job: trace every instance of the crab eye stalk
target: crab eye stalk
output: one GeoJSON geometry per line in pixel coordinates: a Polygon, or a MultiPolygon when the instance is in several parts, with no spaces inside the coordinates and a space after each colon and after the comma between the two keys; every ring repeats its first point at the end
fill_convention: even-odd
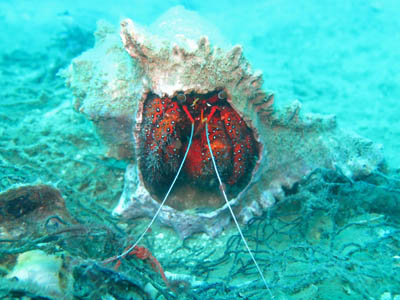
{"type": "Polygon", "coordinates": [[[227,94],[226,91],[223,90],[218,93],[218,98],[221,100],[223,100],[227,98],[227,94]]]}
{"type": "Polygon", "coordinates": [[[180,104],[183,104],[186,100],[186,95],[183,93],[178,93],[176,97],[176,98],[180,104]]]}

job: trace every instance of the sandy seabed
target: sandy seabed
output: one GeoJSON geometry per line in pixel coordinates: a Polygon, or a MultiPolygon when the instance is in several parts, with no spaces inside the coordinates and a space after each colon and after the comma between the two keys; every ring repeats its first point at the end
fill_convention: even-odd
{"type": "MultiPolygon", "coordinates": [[[[39,180],[56,184],[66,199],[71,214],[80,221],[85,219],[84,211],[96,210],[100,215],[114,206],[122,189],[125,164],[104,157],[104,146],[98,138],[91,123],[73,110],[72,96],[57,73],[68,65],[73,58],[92,46],[96,20],[103,18],[116,25],[122,17],[129,17],[147,26],[169,8],[179,4],[194,10],[220,28],[222,35],[233,44],[243,44],[245,54],[255,68],[263,71],[266,90],[275,92],[278,107],[297,99],[301,101],[306,112],[336,115],[340,126],[383,144],[388,166],[394,174],[399,173],[400,122],[400,7],[396,1],[309,1],[305,4],[291,1],[234,1],[213,2],[165,1],[156,4],[125,1],[106,3],[71,1],[67,4],[40,1],[30,4],[19,1],[0,2],[0,41],[2,46],[0,50],[0,191],[14,184],[31,183],[39,180]],[[79,200],[85,204],[85,209],[78,205],[79,200]]],[[[374,207],[374,198],[397,202],[398,194],[393,196],[387,187],[376,192],[371,186],[385,181],[376,179],[354,187],[333,175],[317,174],[316,179],[301,185],[299,194],[289,197],[286,211],[281,205],[267,218],[277,217],[270,223],[257,219],[246,233],[258,242],[267,241],[271,246],[265,252],[272,261],[261,255],[261,260],[274,266],[267,274],[278,299],[305,299],[318,296],[322,299],[364,299],[371,295],[400,295],[399,288],[385,274],[399,275],[394,253],[399,249],[397,223],[382,216],[397,217],[396,204],[390,212],[374,207]],[[376,293],[360,290],[361,286],[373,287],[375,278],[382,280],[381,288],[376,293]],[[355,255],[357,246],[360,254],[349,265],[344,262],[346,255],[355,255]],[[346,246],[351,240],[356,244],[355,249],[346,246]],[[361,201],[367,199],[369,204],[364,207],[361,201]],[[309,202],[299,204],[308,195],[309,202]],[[336,200],[343,200],[343,206],[338,206],[336,200]],[[374,271],[374,263],[383,267],[374,271]],[[359,207],[350,207],[353,200],[359,207]],[[332,247],[324,248],[328,240],[332,247]]],[[[148,239],[158,257],[168,269],[185,273],[183,257],[191,261],[191,273],[199,277],[205,274],[207,266],[217,270],[209,276],[218,279],[225,269],[234,277],[229,286],[240,290],[240,280],[248,276],[246,266],[234,270],[232,260],[221,267],[211,263],[228,254],[239,267],[242,261],[238,256],[240,243],[232,230],[213,242],[207,237],[199,236],[188,242],[179,242],[171,231],[156,226],[148,239]],[[195,259],[200,255],[206,257],[202,264],[195,259]],[[235,246],[226,253],[225,245],[235,246]],[[222,249],[211,254],[213,247],[222,249]],[[176,244],[180,249],[174,252],[176,244]]],[[[398,179],[395,186],[390,188],[398,193],[398,179]]],[[[265,299],[256,295],[248,299],[265,299]]],[[[112,256],[116,249],[109,249],[112,256]]],[[[102,255],[99,251],[91,255],[102,255]]]]}

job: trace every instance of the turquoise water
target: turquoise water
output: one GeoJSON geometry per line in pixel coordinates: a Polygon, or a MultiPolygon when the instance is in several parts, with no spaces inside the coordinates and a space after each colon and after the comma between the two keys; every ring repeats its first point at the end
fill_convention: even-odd
{"type": "Polygon", "coordinates": [[[105,156],[106,148],[91,122],[73,109],[73,96],[58,73],[69,65],[74,57],[93,47],[96,22],[103,19],[116,26],[125,16],[144,26],[149,26],[169,8],[179,5],[194,11],[219,29],[221,36],[233,45],[240,44],[253,67],[262,71],[266,90],[274,93],[277,109],[299,99],[305,112],[336,115],[339,128],[353,131],[383,146],[386,163],[370,176],[351,181],[341,174],[320,170],[299,185],[297,191],[290,193],[270,211],[252,221],[250,226],[243,226],[245,234],[257,255],[275,299],[400,299],[399,268],[400,243],[399,239],[400,89],[400,3],[394,0],[370,1],[233,1],[103,1],[70,1],[64,4],[51,1],[0,1],[0,83],[0,226],[4,225],[0,237],[0,294],[7,299],[34,299],[38,295],[50,299],[110,299],[156,299],[142,291],[148,282],[166,299],[270,299],[241,243],[234,226],[215,240],[199,234],[182,242],[172,230],[156,225],[146,239],[146,245],[159,260],[165,271],[178,275],[174,289],[165,287],[159,271],[154,272],[149,264],[131,260],[116,271],[101,264],[102,260],[117,254],[147,223],[148,219],[121,221],[110,215],[121,194],[126,163],[105,156]],[[63,267],[57,271],[61,288],[42,290],[44,283],[26,283],[6,278],[14,268],[17,255],[34,249],[39,249],[63,259],[63,267]],[[20,184],[33,185],[43,183],[60,191],[67,207],[50,209],[64,221],[43,218],[37,210],[58,198],[54,190],[25,188],[18,191],[20,184]],[[11,231],[23,224],[32,224],[21,233],[11,231]],[[53,232],[47,227],[50,223],[58,228],[53,232]]]}
{"type": "Polygon", "coordinates": [[[240,44],[244,46],[246,56],[255,68],[263,70],[266,89],[273,91],[277,95],[277,104],[283,104],[299,98],[308,111],[337,115],[341,125],[383,144],[389,161],[395,166],[400,163],[396,150],[400,148],[399,141],[399,127],[397,115],[400,93],[398,85],[399,55],[398,48],[400,44],[399,29],[400,8],[396,0],[361,1],[304,1],[296,3],[292,1],[248,1],[244,4],[239,1],[216,1],[212,3],[196,1],[165,1],[156,4],[127,1],[117,1],[115,5],[107,2],[93,5],[90,1],[71,1],[67,4],[52,2],[39,2],[43,5],[30,4],[20,1],[1,1],[2,28],[6,29],[0,33],[2,45],[7,45],[6,50],[23,49],[33,51],[45,48],[58,33],[66,26],[77,25],[86,30],[94,30],[97,19],[105,19],[116,25],[123,17],[129,17],[141,24],[148,25],[169,8],[180,4],[189,9],[194,10],[219,28],[223,36],[233,44],[240,44]]]}

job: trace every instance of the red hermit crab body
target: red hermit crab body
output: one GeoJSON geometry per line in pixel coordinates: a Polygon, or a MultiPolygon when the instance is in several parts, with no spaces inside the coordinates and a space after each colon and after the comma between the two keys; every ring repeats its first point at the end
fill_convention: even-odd
{"type": "Polygon", "coordinates": [[[158,189],[164,190],[166,186],[170,184],[177,171],[187,147],[191,123],[194,122],[194,134],[192,144],[187,156],[182,175],[183,180],[190,183],[206,189],[218,187],[213,168],[205,134],[205,122],[207,122],[211,147],[222,179],[232,195],[245,185],[248,181],[257,159],[257,152],[256,143],[253,134],[242,118],[229,104],[227,100],[227,94],[223,89],[210,93],[201,95],[197,94],[187,94],[179,93],[173,98],[165,97],[161,98],[155,95],[149,95],[144,104],[143,113],[143,121],[140,133],[142,137],[139,149],[141,157],[145,157],[140,164],[144,180],[150,185],[156,184],[158,189]]]}

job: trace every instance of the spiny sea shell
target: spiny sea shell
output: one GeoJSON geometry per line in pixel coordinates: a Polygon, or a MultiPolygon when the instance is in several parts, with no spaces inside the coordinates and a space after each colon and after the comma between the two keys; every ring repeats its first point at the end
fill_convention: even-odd
{"type": "MultiPolygon", "coordinates": [[[[259,144],[258,160],[249,183],[231,202],[243,222],[247,222],[252,216],[260,214],[277,200],[282,199],[286,192],[290,192],[296,182],[317,168],[328,168],[340,171],[350,178],[368,175],[383,162],[381,147],[352,133],[345,132],[337,128],[334,116],[306,115],[301,117],[300,110],[301,104],[297,101],[285,109],[272,111],[273,96],[262,90],[262,73],[253,71],[244,56],[240,45],[228,50],[217,31],[195,14],[180,7],[169,11],[146,30],[127,19],[121,22],[120,38],[113,26],[99,22],[95,47],[76,58],[64,73],[67,83],[73,91],[75,98],[75,107],[94,121],[110,148],[109,155],[122,159],[133,160],[126,170],[124,191],[114,213],[128,217],[153,216],[159,205],[146,188],[137,163],[137,149],[142,121],[143,104],[149,92],[164,97],[174,97],[179,92],[204,94],[221,89],[227,91],[229,103],[251,128],[259,144]]],[[[229,222],[230,218],[226,205],[204,213],[195,210],[179,211],[169,206],[162,209],[159,219],[162,223],[173,227],[183,238],[195,232],[205,232],[213,236],[219,233],[229,222]]],[[[179,201],[195,201],[187,197],[179,201]]]]}

